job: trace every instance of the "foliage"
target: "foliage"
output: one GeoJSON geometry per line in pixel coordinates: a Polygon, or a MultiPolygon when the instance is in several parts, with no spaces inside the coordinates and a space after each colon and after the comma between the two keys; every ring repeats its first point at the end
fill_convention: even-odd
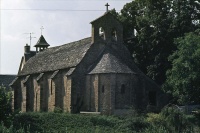
{"type": "Polygon", "coordinates": [[[156,114],[151,113],[147,114],[148,116],[146,120],[150,123],[152,124],[150,130],[155,129],[155,127],[159,128],[159,130],[164,130],[168,132],[194,132],[194,128],[197,127],[195,123],[195,121],[197,121],[194,116],[190,117],[192,116],[189,117],[182,112],[181,111],[177,106],[173,105],[169,106],[164,107],[161,112],[162,113],[156,114]],[[160,125],[159,127],[156,125],[160,125]]]}
{"type": "Polygon", "coordinates": [[[197,120],[193,115],[188,116],[183,114],[175,109],[171,107],[165,107],[160,114],[155,114],[151,113],[146,115],[144,114],[139,114],[134,111],[126,116],[109,116],[90,114],[79,114],[57,113],[52,113],[54,112],[48,113],[25,113],[17,114],[12,125],[8,128],[4,127],[3,122],[0,126],[0,132],[5,133],[26,133],[24,132],[31,133],[44,133],[48,132],[55,133],[61,133],[66,132],[75,133],[83,133],[94,132],[99,133],[106,132],[104,133],[114,132],[118,132],[120,133],[125,132],[129,133],[131,132],[136,133],[140,132],[145,133],[172,133],[170,132],[176,133],[181,132],[186,133],[194,133],[199,131],[197,120]],[[181,128],[176,128],[177,123],[181,124],[181,128]],[[173,119],[177,116],[182,119],[173,119]],[[195,131],[193,127],[197,129],[195,131]]]}
{"type": "Polygon", "coordinates": [[[186,33],[195,31],[199,26],[199,22],[200,14],[199,10],[200,4],[198,4],[199,0],[196,1],[192,0],[141,0],[136,0],[126,4],[119,14],[113,13],[115,15],[120,19],[124,27],[124,40],[129,50],[132,54],[136,63],[142,71],[161,85],[165,82],[166,78],[166,71],[171,67],[171,63],[168,59],[168,56],[173,53],[174,50],[176,50],[176,46],[173,40],[178,37],[182,37],[186,33]]]}
{"type": "Polygon", "coordinates": [[[118,129],[118,125],[121,121],[120,119],[113,117],[106,116],[88,115],[75,114],[61,113],[55,113],[51,112],[53,113],[24,113],[16,115],[13,123],[13,127],[17,130],[21,129],[18,127],[29,127],[30,132],[33,132],[37,130],[39,132],[60,132],[60,133],[68,131],[69,132],[81,132],[85,133],[90,132],[114,132],[117,130],[122,131],[126,129],[118,129]]]}
{"type": "Polygon", "coordinates": [[[11,103],[11,99],[12,97],[11,92],[7,92],[5,88],[6,87],[0,87],[0,122],[5,122],[3,123],[8,124],[11,117],[12,111],[11,103]]]}
{"type": "Polygon", "coordinates": [[[185,34],[186,35],[175,40],[178,49],[169,57],[169,59],[172,63],[172,67],[171,69],[167,71],[167,81],[164,87],[170,93],[177,99],[180,104],[200,104],[200,75],[200,67],[199,69],[200,63],[200,34],[199,30],[195,31],[197,32],[192,32],[185,34]]]}
{"type": "Polygon", "coordinates": [[[61,108],[57,107],[54,108],[54,113],[62,113],[63,111],[61,108]]]}
{"type": "Polygon", "coordinates": [[[20,127],[17,131],[13,126],[12,124],[8,129],[6,126],[5,127],[3,123],[1,123],[0,128],[0,133],[30,133],[30,131],[28,127],[26,130],[22,127],[20,127]]]}

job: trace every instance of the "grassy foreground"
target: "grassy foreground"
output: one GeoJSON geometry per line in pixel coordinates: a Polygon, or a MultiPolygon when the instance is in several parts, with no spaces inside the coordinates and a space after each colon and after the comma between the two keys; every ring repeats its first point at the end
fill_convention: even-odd
{"type": "Polygon", "coordinates": [[[167,109],[158,114],[153,113],[143,114],[139,114],[132,111],[127,115],[119,117],[120,116],[108,116],[89,114],[79,114],[57,113],[23,113],[15,115],[14,119],[12,120],[12,124],[6,127],[2,122],[0,128],[1,133],[42,133],[108,133],[106,132],[113,133],[123,133],[121,132],[130,133],[134,133],[138,132],[145,133],[179,133],[177,132],[186,133],[200,133],[199,123],[200,124],[199,116],[191,115],[185,115],[172,109],[167,109]]]}

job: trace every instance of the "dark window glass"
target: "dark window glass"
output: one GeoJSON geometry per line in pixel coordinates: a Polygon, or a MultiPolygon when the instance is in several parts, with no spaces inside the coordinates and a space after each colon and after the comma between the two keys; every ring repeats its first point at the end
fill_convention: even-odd
{"type": "Polygon", "coordinates": [[[104,89],[104,84],[102,87],[102,92],[103,94],[105,90],[104,89]]]}
{"type": "Polygon", "coordinates": [[[125,92],[125,85],[123,83],[121,86],[121,94],[124,94],[125,92]]]}

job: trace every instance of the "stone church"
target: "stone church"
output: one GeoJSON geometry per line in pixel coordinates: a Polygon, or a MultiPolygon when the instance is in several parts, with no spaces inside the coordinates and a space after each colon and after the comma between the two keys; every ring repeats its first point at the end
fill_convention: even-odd
{"type": "Polygon", "coordinates": [[[159,87],[156,83],[141,72],[135,64],[131,55],[123,43],[123,26],[110,12],[106,12],[102,16],[91,22],[92,28],[92,33],[91,37],[83,39],[70,43],[59,46],[47,48],[50,46],[42,34],[35,46],[37,51],[30,51],[30,46],[26,45],[24,48],[24,55],[22,58],[17,77],[10,85],[14,90],[14,109],[24,112],[33,111],[53,111],[57,108],[61,109],[65,112],[78,113],[81,111],[94,112],[99,112],[103,114],[115,114],[129,110],[132,108],[136,108],[145,110],[149,104],[158,108],[162,106],[161,99],[162,93],[159,87]]]}

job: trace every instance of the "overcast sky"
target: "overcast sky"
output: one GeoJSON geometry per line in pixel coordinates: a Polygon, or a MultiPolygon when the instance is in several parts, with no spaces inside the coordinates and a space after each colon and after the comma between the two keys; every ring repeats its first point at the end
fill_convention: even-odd
{"type": "Polygon", "coordinates": [[[0,52],[0,74],[17,74],[21,58],[24,52],[24,47],[26,43],[30,44],[29,34],[24,34],[33,32],[32,37],[37,37],[32,39],[31,44],[31,50],[35,50],[34,46],[38,40],[41,34],[40,26],[44,26],[43,35],[51,47],[60,45],[75,41],[91,36],[91,26],[90,22],[95,19],[104,14],[106,10],[105,4],[108,2],[110,5],[109,10],[114,8],[118,11],[120,11],[126,3],[131,2],[131,0],[0,0],[0,43],[1,47],[0,52]]]}

